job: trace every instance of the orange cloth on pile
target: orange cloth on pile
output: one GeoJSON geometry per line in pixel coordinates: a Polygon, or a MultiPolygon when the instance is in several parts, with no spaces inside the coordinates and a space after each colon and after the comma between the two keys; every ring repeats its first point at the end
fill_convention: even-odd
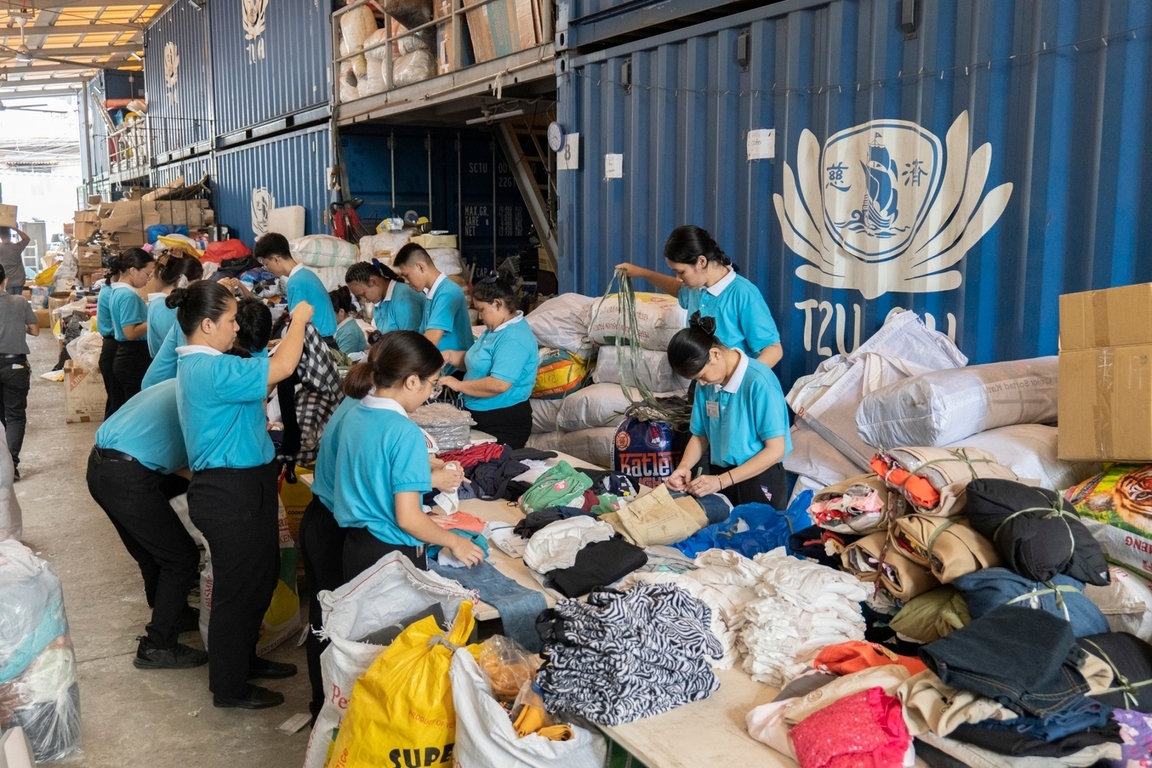
{"type": "Polygon", "coordinates": [[[843,643],[827,646],[821,651],[814,661],[814,668],[841,675],[845,675],[874,667],[897,664],[907,669],[911,676],[927,670],[927,666],[918,658],[901,656],[878,644],[861,641],[848,641],[843,643]]]}
{"type": "Polygon", "coordinates": [[[909,472],[899,465],[892,467],[878,454],[871,459],[870,464],[871,469],[891,486],[902,490],[905,495],[913,504],[922,509],[933,509],[940,503],[940,494],[927,479],[909,472]]]}

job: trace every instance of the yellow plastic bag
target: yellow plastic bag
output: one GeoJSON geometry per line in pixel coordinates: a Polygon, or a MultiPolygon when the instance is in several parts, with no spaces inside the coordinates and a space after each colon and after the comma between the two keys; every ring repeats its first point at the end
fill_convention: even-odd
{"type": "Polygon", "coordinates": [[[61,262],[57,262],[37,274],[34,279],[35,284],[41,286],[50,286],[53,284],[55,275],[59,267],[61,262]]]}
{"type": "Polygon", "coordinates": [[[408,626],[356,682],[328,762],[328,768],[378,768],[382,766],[401,768],[452,767],[456,720],[449,675],[453,652],[467,640],[474,626],[472,603],[465,601],[461,605],[451,632],[446,636],[431,616],[408,626]]]}

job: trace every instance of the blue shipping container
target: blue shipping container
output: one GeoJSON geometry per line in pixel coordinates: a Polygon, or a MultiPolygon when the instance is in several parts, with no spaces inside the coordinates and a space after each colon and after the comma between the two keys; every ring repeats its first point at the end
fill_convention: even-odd
{"type": "MultiPolygon", "coordinates": [[[[154,187],[162,186],[182,178],[185,184],[194,184],[200,182],[206,175],[212,177],[212,155],[202,155],[178,162],[155,166],[151,169],[150,182],[154,187]]],[[[214,183],[214,179],[210,179],[210,183],[214,183]]]]}
{"type": "Polygon", "coordinates": [[[230,226],[245,243],[252,247],[257,236],[267,231],[267,214],[270,209],[289,206],[303,206],[305,210],[305,234],[330,234],[330,222],[327,210],[329,200],[328,179],[332,161],[330,129],[325,126],[295,133],[216,153],[215,201],[217,222],[230,226]]]}
{"type": "Polygon", "coordinates": [[[916,4],[920,15],[912,35],[905,37],[899,0],[793,0],[559,63],[559,121],[568,133],[579,133],[579,170],[559,172],[561,286],[594,295],[604,291],[616,262],[629,261],[666,271],[661,249],[672,228],[691,222],[705,227],[763,292],[780,328],[786,354],[779,370],[785,386],[832,354],[852,351],[897,307],[914,309],[955,339],[974,363],[1056,353],[1059,297],[1062,293],[1152,280],[1152,151],[1152,99],[1149,94],[1152,0],[947,0],[916,4]],[[606,179],[605,154],[622,154],[622,178],[606,179]],[[763,149],[774,149],[775,159],[748,159],[763,149]],[[773,128],[775,137],[751,133],[773,128]]]}
{"type": "Polygon", "coordinates": [[[208,7],[210,25],[211,81],[215,98],[215,118],[218,135],[225,135],[327,103],[330,97],[331,37],[330,24],[331,4],[326,0],[251,0],[214,0],[208,7]]]}
{"type": "Polygon", "coordinates": [[[212,101],[209,86],[208,33],[207,13],[190,3],[174,3],[145,30],[145,79],[148,97],[148,120],[153,155],[161,154],[210,140],[214,135],[211,122],[212,101]]]}

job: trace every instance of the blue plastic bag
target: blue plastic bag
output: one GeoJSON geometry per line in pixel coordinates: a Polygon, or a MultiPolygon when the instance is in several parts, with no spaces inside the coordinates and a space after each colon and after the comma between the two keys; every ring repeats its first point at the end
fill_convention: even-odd
{"type": "Polygon", "coordinates": [[[806,490],[797,497],[787,510],[780,511],[766,504],[747,504],[736,507],[727,521],[706,527],[687,539],[671,545],[691,558],[711,548],[733,550],[749,558],[787,544],[789,538],[793,531],[808,528],[811,524],[807,511],[814,493],[806,490]],[[740,521],[745,523],[747,530],[736,532],[741,528],[740,521]]]}
{"type": "Polygon", "coordinates": [[[154,225],[147,228],[147,239],[149,243],[156,243],[161,236],[176,234],[187,236],[189,235],[189,230],[187,226],[183,225],[154,225]]]}

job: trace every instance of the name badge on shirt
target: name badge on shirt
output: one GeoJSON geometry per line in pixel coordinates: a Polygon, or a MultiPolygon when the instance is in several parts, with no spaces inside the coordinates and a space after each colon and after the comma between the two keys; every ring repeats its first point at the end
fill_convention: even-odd
{"type": "Polygon", "coordinates": [[[720,415],[719,405],[718,401],[706,401],[706,411],[707,417],[711,418],[718,419],[720,415]]]}

